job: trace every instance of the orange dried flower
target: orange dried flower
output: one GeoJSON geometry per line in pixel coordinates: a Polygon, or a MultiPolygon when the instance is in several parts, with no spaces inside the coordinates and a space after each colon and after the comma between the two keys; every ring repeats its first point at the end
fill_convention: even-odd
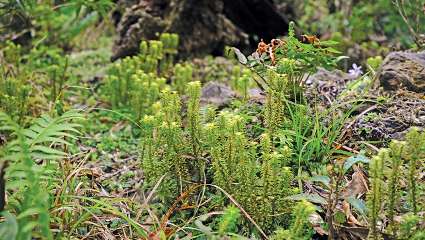
{"type": "Polygon", "coordinates": [[[318,36],[312,35],[302,35],[302,41],[307,42],[311,44],[321,43],[320,42],[319,38],[316,37],[318,36]]]}
{"type": "Polygon", "coordinates": [[[284,44],[284,41],[279,39],[272,39],[271,42],[271,44],[273,51],[276,50],[276,49],[284,44]]]}
{"type": "Polygon", "coordinates": [[[266,53],[269,46],[263,41],[263,38],[258,44],[257,52],[261,57],[261,54],[266,53]]]}
{"type": "Polygon", "coordinates": [[[272,65],[275,65],[276,64],[276,60],[274,51],[272,47],[269,47],[269,56],[272,62],[272,65]]]}
{"type": "Polygon", "coordinates": [[[266,44],[262,38],[261,42],[258,43],[258,47],[256,51],[260,57],[263,53],[267,53],[271,59],[272,65],[274,65],[276,64],[276,60],[275,51],[276,49],[284,44],[284,41],[279,39],[272,39],[270,43],[271,44],[266,44]]]}

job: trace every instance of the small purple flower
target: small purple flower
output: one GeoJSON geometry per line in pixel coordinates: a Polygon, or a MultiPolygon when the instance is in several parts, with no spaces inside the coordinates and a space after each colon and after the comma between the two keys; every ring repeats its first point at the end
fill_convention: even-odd
{"type": "Polygon", "coordinates": [[[363,74],[363,71],[361,69],[363,68],[360,66],[356,66],[358,65],[354,63],[352,66],[352,70],[351,68],[348,73],[350,73],[348,74],[354,78],[357,78],[363,74]]]}

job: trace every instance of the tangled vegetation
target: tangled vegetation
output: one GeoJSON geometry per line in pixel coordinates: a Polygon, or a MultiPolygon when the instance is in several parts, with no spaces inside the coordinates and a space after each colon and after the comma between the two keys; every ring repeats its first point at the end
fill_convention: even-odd
{"type": "Polygon", "coordinates": [[[0,22],[5,28],[30,33],[30,37],[18,40],[16,33],[3,32],[0,50],[0,239],[263,239],[290,240],[313,239],[425,239],[425,131],[412,126],[402,138],[379,142],[354,140],[352,127],[361,117],[376,118],[370,111],[389,100],[386,94],[373,98],[379,70],[387,50],[384,45],[358,63],[368,68],[364,72],[356,64],[348,73],[350,80],[335,99],[311,93],[308,83],[317,72],[341,69],[347,64],[349,50],[360,43],[367,50],[378,45],[366,36],[380,34],[415,50],[424,48],[423,26],[425,6],[423,1],[359,1],[348,6],[336,0],[331,12],[324,1],[305,1],[294,10],[307,13],[295,23],[290,22],[287,36],[259,42],[256,50],[247,56],[236,47],[227,46],[224,57],[214,58],[225,62],[226,67],[219,66],[212,57],[201,59],[181,59],[178,51],[183,43],[177,33],[157,33],[157,39],[141,40],[137,54],[110,63],[113,28],[109,18],[115,6],[114,1],[104,0],[30,1],[0,1],[0,22]],[[411,37],[398,39],[391,35],[395,28],[411,37]],[[337,26],[326,36],[328,25],[337,26]],[[299,30],[323,35],[299,34],[299,30]],[[316,17],[315,9],[326,12],[316,17]],[[400,22],[405,24],[400,30],[395,26],[400,22]],[[368,108],[367,103],[377,104],[368,108]]]}

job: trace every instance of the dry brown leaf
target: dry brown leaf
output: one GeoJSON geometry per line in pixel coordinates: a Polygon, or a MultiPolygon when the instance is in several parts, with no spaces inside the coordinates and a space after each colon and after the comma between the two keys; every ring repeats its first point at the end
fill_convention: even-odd
{"type": "Polygon", "coordinates": [[[351,237],[351,239],[360,239],[364,240],[367,239],[368,233],[368,228],[364,227],[355,227],[341,226],[340,230],[342,234],[343,232],[351,237]]]}
{"type": "Polygon", "coordinates": [[[323,236],[324,235],[328,235],[328,232],[321,227],[321,223],[323,223],[324,222],[322,218],[319,214],[315,213],[314,213],[309,216],[309,221],[311,224],[313,228],[318,234],[323,236]]]}
{"type": "Polygon", "coordinates": [[[344,200],[342,204],[343,210],[346,216],[347,220],[347,222],[351,225],[355,225],[362,226],[362,225],[354,216],[351,211],[350,204],[346,201],[344,200]]]}
{"type": "Polygon", "coordinates": [[[358,169],[356,169],[352,176],[351,180],[344,189],[341,196],[344,198],[347,198],[351,196],[356,197],[364,195],[368,191],[368,187],[366,178],[362,170],[358,169]]]}
{"type": "Polygon", "coordinates": [[[123,129],[126,125],[127,124],[123,121],[119,121],[121,122],[116,123],[111,129],[110,131],[114,133],[115,132],[117,132],[123,129]]]}

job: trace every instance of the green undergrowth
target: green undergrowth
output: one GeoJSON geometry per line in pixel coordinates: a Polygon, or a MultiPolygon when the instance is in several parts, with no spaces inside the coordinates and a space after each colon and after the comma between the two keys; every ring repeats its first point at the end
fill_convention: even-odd
{"type": "MultiPolygon", "coordinates": [[[[309,102],[305,95],[305,79],[320,67],[335,69],[342,58],[335,41],[303,42],[295,33],[295,26],[291,22],[288,36],[266,51],[258,50],[247,58],[237,49],[232,49],[238,61],[227,59],[228,69],[212,66],[213,74],[200,79],[198,65],[190,61],[176,61],[180,38],[174,33],[163,33],[155,40],[142,41],[137,55],[109,63],[110,52],[104,47],[69,54],[62,48],[43,43],[28,50],[10,42],[2,44],[0,74],[0,186],[6,186],[0,197],[0,239],[96,239],[101,234],[118,238],[139,239],[310,239],[323,234],[335,238],[356,220],[369,238],[396,237],[403,239],[420,239],[424,235],[421,219],[424,199],[422,178],[425,147],[424,134],[415,129],[407,134],[405,141],[394,141],[376,154],[343,147],[346,128],[365,99],[343,102],[328,108],[309,102]],[[202,88],[216,75],[235,92],[233,101],[225,106],[207,105],[202,98],[202,88]],[[346,196],[347,186],[361,172],[367,189],[356,196],[346,196]],[[264,98],[259,102],[249,96],[251,88],[259,90],[264,98]]],[[[378,58],[370,60],[371,67],[377,68],[378,58]]],[[[110,2],[101,0],[105,8],[110,2]]],[[[54,42],[54,35],[47,39],[54,42]]]]}

